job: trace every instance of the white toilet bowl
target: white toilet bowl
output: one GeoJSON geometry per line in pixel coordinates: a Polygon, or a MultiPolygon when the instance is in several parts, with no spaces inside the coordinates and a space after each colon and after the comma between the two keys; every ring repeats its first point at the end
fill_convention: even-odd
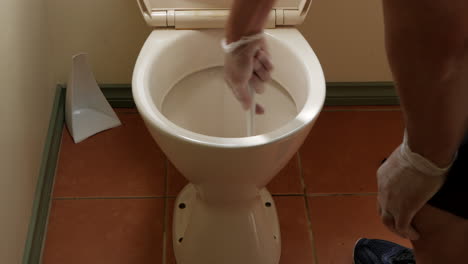
{"type": "Polygon", "coordinates": [[[136,63],[133,79],[133,94],[136,105],[154,139],[172,163],[190,182],[178,196],[174,215],[173,232],[173,244],[178,264],[212,264],[216,263],[231,264],[278,264],[280,256],[281,239],[276,210],[273,199],[264,187],[287,163],[296,152],[307,136],[323,106],[325,95],[325,83],[321,67],[317,58],[307,42],[295,28],[265,30],[267,41],[275,68],[265,94],[255,97],[266,107],[266,115],[256,117],[257,132],[255,136],[245,137],[246,115],[223,82],[221,66],[224,58],[220,43],[225,31],[221,29],[182,30],[155,29],[145,43],[136,63]]]}

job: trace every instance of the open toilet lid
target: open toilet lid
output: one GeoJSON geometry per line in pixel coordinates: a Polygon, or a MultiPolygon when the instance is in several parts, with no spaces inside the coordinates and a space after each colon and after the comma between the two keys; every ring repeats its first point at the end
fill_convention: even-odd
{"type": "MultiPolygon", "coordinates": [[[[137,0],[140,8],[145,19],[150,26],[159,27],[192,28],[220,28],[224,27],[233,0],[137,0]]],[[[277,0],[270,14],[267,24],[267,28],[273,28],[278,25],[298,25],[303,21],[308,12],[312,0],[277,0]]]]}

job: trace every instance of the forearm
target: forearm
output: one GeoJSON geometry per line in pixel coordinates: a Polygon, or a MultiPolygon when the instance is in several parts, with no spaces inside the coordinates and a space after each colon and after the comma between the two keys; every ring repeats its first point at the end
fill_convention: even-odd
{"type": "Polygon", "coordinates": [[[252,35],[260,32],[263,28],[268,18],[268,16],[274,4],[275,0],[235,0],[231,9],[231,13],[226,26],[226,39],[228,43],[235,41],[239,39],[244,36],[252,35]]]}
{"type": "Polygon", "coordinates": [[[468,110],[466,109],[468,94],[467,89],[462,93],[457,94],[456,92],[460,86],[453,84],[440,84],[440,87],[427,87],[421,86],[410,87],[403,85],[398,88],[405,117],[406,125],[410,147],[413,151],[429,159],[439,166],[444,167],[450,164],[467,130],[467,126],[468,110]]]}
{"type": "Polygon", "coordinates": [[[384,6],[387,50],[391,67],[401,100],[402,108],[404,113],[410,147],[415,152],[420,154],[442,167],[447,165],[451,162],[456,151],[467,130],[468,112],[468,80],[466,76],[468,72],[468,57],[467,50],[464,44],[468,25],[464,21],[463,14],[458,14],[457,5],[465,5],[464,0],[455,0],[450,4],[442,0],[427,1],[384,0],[384,6]]]}

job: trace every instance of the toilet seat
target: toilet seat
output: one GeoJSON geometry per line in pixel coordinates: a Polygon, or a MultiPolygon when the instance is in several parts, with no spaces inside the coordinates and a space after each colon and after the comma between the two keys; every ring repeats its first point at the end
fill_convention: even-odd
{"type": "MultiPolygon", "coordinates": [[[[155,27],[172,27],[180,29],[195,28],[199,29],[204,28],[223,28],[227,19],[232,0],[137,0],[141,11],[148,25],[155,27]]],[[[289,25],[290,26],[301,24],[308,13],[312,0],[277,0],[272,10],[269,15],[266,25],[267,28],[273,28],[278,25],[279,26],[289,25]]]]}

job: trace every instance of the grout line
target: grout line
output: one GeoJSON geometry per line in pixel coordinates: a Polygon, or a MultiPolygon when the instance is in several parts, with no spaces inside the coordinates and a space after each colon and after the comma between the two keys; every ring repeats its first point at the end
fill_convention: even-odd
{"type": "Polygon", "coordinates": [[[163,238],[162,255],[162,264],[166,264],[167,258],[167,243],[168,237],[167,239],[168,233],[168,224],[169,226],[168,219],[168,198],[165,198],[164,201],[164,211],[163,230],[163,235],[162,240],[163,238]]]}
{"type": "Polygon", "coordinates": [[[309,238],[311,242],[312,252],[314,260],[314,264],[318,264],[318,258],[317,253],[316,246],[312,224],[311,216],[311,212],[309,203],[308,198],[306,195],[304,198],[305,207],[306,211],[306,215],[308,224],[309,238]]]}
{"type": "MultiPolygon", "coordinates": [[[[174,195],[168,195],[166,196],[126,196],[118,197],[120,196],[104,197],[56,197],[52,199],[55,200],[116,200],[123,199],[121,200],[130,199],[166,199],[164,198],[170,199],[174,199],[178,197],[174,195]]],[[[302,197],[306,196],[306,195],[299,193],[293,193],[289,194],[272,194],[272,196],[277,197],[302,197]]],[[[313,196],[329,196],[327,195],[310,195],[313,196]]],[[[329,195],[333,197],[333,194],[329,195]]],[[[360,194],[355,194],[358,195],[362,195],[360,194]]]]}
{"type": "Polygon", "coordinates": [[[298,159],[299,174],[300,174],[301,185],[303,192],[304,196],[307,192],[307,187],[305,181],[303,170],[301,157],[300,152],[299,150],[296,154],[298,159]]]}
{"type": "Polygon", "coordinates": [[[306,212],[306,215],[308,227],[309,238],[311,245],[312,253],[314,261],[314,264],[318,264],[318,258],[316,250],[315,242],[312,225],[311,216],[307,194],[307,190],[303,173],[302,161],[301,160],[300,151],[298,151],[296,155],[297,155],[298,159],[299,170],[301,182],[303,189],[304,204],[306,212]]]}
{"type": "Polygon", "coordinates": [[[57,197],[52,199],[55,200],[109,200],[128,199],[159,199],[166,198],[163,196],[123,196],[121,197],[57,197]]]}
{"type": "Polygon", "coordinates": [[[163,235],[163,239],[162,252],[163,250],[162,255],[162,264],[166,264],[167,260],[167,252],[166,254],[167,250],[167,234],[164,230],[163,235]]]}
{"type": "Polygon", "coordinates": [[[367,193],[318,193],[306,194],[307,197],[317,197],[340,196],[373,196],[379,194],[376,192],[369,192],[367,193]]]}

